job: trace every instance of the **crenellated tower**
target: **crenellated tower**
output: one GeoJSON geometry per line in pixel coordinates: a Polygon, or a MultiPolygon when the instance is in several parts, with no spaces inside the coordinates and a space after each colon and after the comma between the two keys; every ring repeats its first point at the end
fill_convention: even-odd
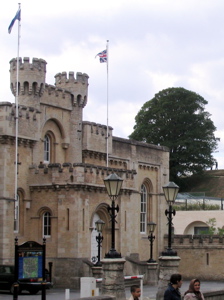
{"type": "Polygon", "coordinates": [[[71,93],[72,97],[72,109],[70,123],[70,145],[68,149],[68,155],[67,160],[74,160],[74,156],[77,163],[82,161],[82,127],[83,113],[83,109],[87,103],[88,89],[88,80],[89,76],[87,74],[78,72],[76,73],[76,77],[74,76],[74,72],[69,72],[67,76],[67,72],[63,72],[55,75],[55,85],[57,89],[63,90],[67,90],[71,93]]]}
{"type": "MultiPolygon", "coordinates": [[[[87,103],[88,89],[88,75],[84,73],[78,72],[74,76],[74,72],[63,72],[55,74],[55,85],[50,85],[45,82],[47,62],[43,59],[33,58],[31,63],[28,57],[18,59],[19,68],[18,93],[18,99],[19,109],[26,109],[27,113],[31,109],[36,112],[44,112],[44,118],[41,118],[34,122],[31,123],[30,114],[26,115],[29,121],[28,131],[20,119],[20,125],[19,133],[25,136],[29,136],[31,132],[36,132],[36,130],[31,130],[33,125],[34,128],[44,125],[45,120],[53,118],[55,119],[60,110],[64,110],[63,116],[67,115],[68,125],[64,139],[64,144],[67,144],[66,157],[66,161],[72,161],[78,163],[82,162],[82,131],[83,109],[87,103]]],[[[10,62],[10,74],[11,90],[14,96],[16,96],[17,80],[17,59],[13,58],[10,62]]],[[[58,121],[62,123],[62,120],[59,121],[61,114],[58,114],[58,121]]]]}
{"type": "MultiPolygon", "coordinates": [[[[19,83],[18,85],[19,105],[24,105],[29,107],[33,107],[39,110],[40,104],[40,100],[44,92],[45,88],[46,66],[47,62],[43,59],[33,58],[32,63],[30,63],[30,59],[27,57],[23,57],[25,59],[19,58],[19,83]]],[[[11,90],[14,96],[16,96],[17,80],[17,59],[13,58],[10,62],[10,79],[11,85],[10,83],[11,90]]]]}
{"type": "Polygon", "coordinates": [[[76,77],[75,79],[74,72],[69,72],[68,76],[67,77],[67,72],[63,72],[55,75],[55,86],[60,89],[69,90],[73,96],[73,105],[77,107],[81,107],[84,108],[87,102],[88,90],[88,80],[89,76],[87,74],[79,72],[76,73],[76,77]]]}

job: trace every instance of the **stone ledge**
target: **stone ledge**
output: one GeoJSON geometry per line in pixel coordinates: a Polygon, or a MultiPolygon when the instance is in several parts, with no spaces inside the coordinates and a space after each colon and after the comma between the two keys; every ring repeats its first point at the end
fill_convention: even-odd
{"type": "Polygon", "coordinates": [[[220,300],[224,299],[224,290],[218,290],[220,291],[205,292],[203,293],[205,300],[220,300]]]}

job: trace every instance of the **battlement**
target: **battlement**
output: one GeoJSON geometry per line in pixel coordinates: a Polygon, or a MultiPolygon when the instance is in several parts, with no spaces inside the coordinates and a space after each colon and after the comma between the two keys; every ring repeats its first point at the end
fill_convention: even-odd
{"type": "MultiPolygon", "coordinates": [[[[32,63],[30,63],[30,58],[26,57],[22,60],[21,56],[18,60],[19,67],[18,65],[19,72],[18,75],[19,76],[18,87],[18,92],[20,99],[20,103],[27,106],[31,106],[35,107],[39,110],[39,100],[42,96],[44,92],[45,87],[46,65],[47,64],[45,60],[36,58],[33,58],[32,63]]],[[[14,96],[16,96],[17,84],[17,59],[13,58],[10,62],[10,79],[11,85],[10,83],[11,90],[14,96]]]]}
{"type": "MultiPolygon", "coordinates": [[[[219,235],[174,235],[172,239],[172,245],[174,249],[185,248],[193,248],[202,247],[203,244],[203,247],[213,247],[211,246],[219,247],[224,247],[224,237],[219,235]]],[[[167,243],[168,235],[165,235],[164,240],[165,238],[165,244],[167,243]]]]}
{"type": "MultiPolygon", "coordinates": [[[[25,70],[29,71],[34,70],[39,72],[43,72],[46,73],[46,67],[47,63],[46,61],[42,59],[34,58],[32,59],[32,63],[30,63],[30,59],[29,57],[25,57],[24,56],[23,61],[21,57],[19,59],[19,69],[21,70],[25,70]]],[[[10,62],[10,72],[16,71],[17,67],[17,58],[13,58],[10,62]]]]}
{"type": "Polygon", "coordinates": [[[39,110],[40,108],[40,103],[46,103],[50,105],[56,105],[61,107],[62,103],[65,108],[72,109],[72,106],[83,108],[87,104],[88,84],[88,74],[77,72],[75,77],[73,72],[66,73],[66,72],[59,73],[55,75],[55,80],[56,82],[54,86],[45,84],[46,70],[47,63],[44,59],[33,58],[31,63],[29,57],[24,57],[22,60],[21,56],[19,59],[13,58],[10,62],[10,85],[13,95],[16,96],[17,88],[17,61],[18,63],[19,71],[18,92],[20,104],[33,107],[39,110]]]}
{"type": "Polygon", "coordinates": [[[78,72],[76,73],[76,77],[74,76],[74,72],[70,71],[67,77],[67,72],[57,73],[55,76],[55,85],[58,86],[62,85],[64,86],[77,83],[87,84],[88,86],[88,80],[89,76],[85,73],[78,72]]]}
{"type": "Polygon", "coordinates": [[[29,177],[32,182],[38,182],[38,184],[31,184],[29,185],[32,192],[36,189],[41,190],[46,190],[47,187],[54,189],[56,185],[62,189],[73,189],[78,187],[92,189],[101,190],[105,190],[105,187],[103,183],[104,178],[110,174],[115,173],[122,178],[126,178],[125,185],[124,184],[121,192],[125,194],[135,192],[133,185],[134,176],[137,173],[133,170],[128,170],[109,167],[91,164],[81,163],[74,163],[68,162],[63,164],[59,163],[46,164],[42,162],[38,165],[34,164],[29,166],[29,177]],[[93,184],[92,182],[93,176],[95,179],[93,184]]]}
{"type": "Polygon", "coordinates": [[[87,102],[88,88],[88,80],[89,76],[87,74],[79,72],[76,73],[76,77],[74,76],[74,72],[69,72],[68,76],[66,72],[61,72],[63,73],[57,73],[55,76],[55,81],[56,79],[55,86],[58,88],[64,89],[70,91],[71,93],[74,97],[73,105],[76,106],[83,107],[85,106],[87,102]]]}

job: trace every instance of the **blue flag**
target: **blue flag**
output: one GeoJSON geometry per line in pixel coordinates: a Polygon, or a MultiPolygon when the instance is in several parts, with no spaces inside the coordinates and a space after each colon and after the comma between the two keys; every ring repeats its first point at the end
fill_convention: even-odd
{"type": "Polygon", "coordinates": [[[19,20],[20,22],[21,18],[21,10],[20,7],[15,16],[12,20],[8,28],[8,33],[10,34],[14,24],[16,20],[19,20]]]}

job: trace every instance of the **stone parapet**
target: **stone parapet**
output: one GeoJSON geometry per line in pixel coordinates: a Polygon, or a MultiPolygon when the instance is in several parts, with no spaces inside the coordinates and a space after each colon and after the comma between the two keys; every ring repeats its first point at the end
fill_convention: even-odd
{"type": "Polygon", "coordinates": [[[224,290],[219,290],[221,291],[216,291],[203,293],[204,297],[205,300],[223,300],[224,298],[224,290]]]}
{"type": "Polygon", "coordinates": [[[97,190],[101,192],[105,190],[105,186],[103,181],[105,177],[114,172],[121,177],[126,177],[126,181],[124,186],[122,188],[122,193],[127,194],[131,194],[132,192],[136,192],[136,189],[132,188],[133,183],[133,178],[136,172],[132,170],[124,170],[104,167],[87,164],[76,164],[66,163],[62,164],[58,163],[50,164],[44,164],[42,163],[38,165],[30,165],[30,174],[29,178],[30,182],[30,191],[39,190],[43,190],[50,189],[54,190],[67,189],[65,190],[74,189],[87,189],[91,192],[92,191],[97,191],[97,190]],[[95,178],[93,183],[93,177],[95,178]]]}
{"type": "MultiPolygon", "coordinates": [[[[195,278],[195,276],[203,280],[223,280],[224,272],[224,264],[221,258],[224,254],[224,239],[222,236],[214,235],[174,235],[172,239],[172,248],[176,250],[178,254],[181,258],[179,269],[179,271],[183,276],[185,280],[195,278]]],[[[167,244],[167,236],[166,234],[164,243],[167,244]]]]}
{"type": "MultiPolygon", "coordinates": [[[[209,248],[223,248],[224,250],[224,238],[223,236],[215,235],[174,235],[172,239],[172,244],[173,248],[177,249],[190,248],[200,248],[204,247],[209,248]]],[[[168,237],[168,235],[165,235],[165,244],[168,237]]]]}

